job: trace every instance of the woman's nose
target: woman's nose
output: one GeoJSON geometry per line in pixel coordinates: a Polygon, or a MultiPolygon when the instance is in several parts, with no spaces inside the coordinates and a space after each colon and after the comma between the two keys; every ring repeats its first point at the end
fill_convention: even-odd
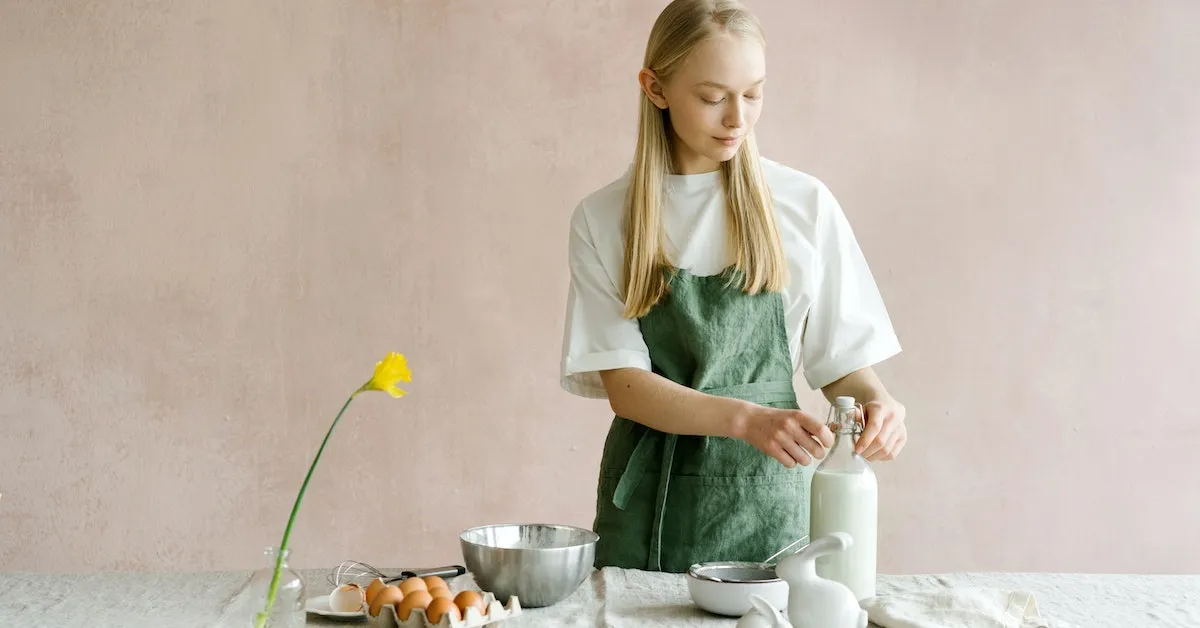
{"type": "Polygon", "coordinates": [[[724,123],[727,128],[736,129],[741,128],[744,123],[744,114],[743,107],[739,101],[735,101],[727,108],[724,123]]]}

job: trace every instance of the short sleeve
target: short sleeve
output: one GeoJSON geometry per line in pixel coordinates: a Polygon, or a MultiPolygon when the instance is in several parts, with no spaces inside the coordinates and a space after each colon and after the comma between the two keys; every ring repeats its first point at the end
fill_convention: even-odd
{"type": "Polygon", "coordinates": [[[822,184],[819,188],[816,230],[816,249],[821,271],[816,274],[813,302],[803,327],[801,345],[801,353],[806,381],[815,391],[857,370],[874,365],[899,353],[901,348],[876,283],[844,213],[830,191],[822,184]]]}
{"type": "Polygon", "coordinates": [[[570,276],[563,337],[561,372],[561,385],[566,391],[580,396],[601,399],[608,398],[598,371],[628,367],[651,370],[649,353],[637,322],[623,317],[624,305],[612,273],[607,269],[593,234],[584,206],[580,205],[574,212],[570,224],[568,252],[570,276]]]}

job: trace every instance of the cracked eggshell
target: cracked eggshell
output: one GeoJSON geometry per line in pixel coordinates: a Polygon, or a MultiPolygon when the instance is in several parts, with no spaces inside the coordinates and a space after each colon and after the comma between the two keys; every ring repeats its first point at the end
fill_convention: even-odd
{"type": "Polygon", "coordinates": [[[331,610],[338,612],[356,612],[361,611],[366,600],[366,591],[356,584],[344,584],[333,590],[329,595],[329,602],[331,610]]]}

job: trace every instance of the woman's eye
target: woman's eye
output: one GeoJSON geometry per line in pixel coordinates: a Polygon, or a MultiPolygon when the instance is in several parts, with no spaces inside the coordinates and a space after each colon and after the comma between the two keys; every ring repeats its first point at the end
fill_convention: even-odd
{"type": "Polygon", "coordinates": [[[749,100],[758,100],[761,98],[761,94],[749,94],[745,96],[749,100]]]}
{"type": "Polygon", "coordinates": [[[710,105],[715,105],[724,102],[724,98],[718,99],[712,99],[705,97],[701,97],[703,102],[710,105]]]}

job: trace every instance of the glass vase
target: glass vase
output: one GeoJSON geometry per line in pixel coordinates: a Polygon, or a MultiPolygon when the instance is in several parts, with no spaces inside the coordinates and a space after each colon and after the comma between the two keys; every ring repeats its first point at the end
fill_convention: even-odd
{"type": "MultiPolygon", "coordinates": [[[[266,557],[263,566],[253,572],[242,585],[226,602],[222,610],[221,628],[239,628],[259,626],[256,622],[257,617],[265,608],[279,553],[275,547],[268,547],[264,552],[266,557]]],[[[289,566],[287,560],[291,550],[285,550],[283,556],[274,603],[265,623],[260,628],[294,628],[306,626],[305,598],[305,586],[299,574],[289,566]]]]}

